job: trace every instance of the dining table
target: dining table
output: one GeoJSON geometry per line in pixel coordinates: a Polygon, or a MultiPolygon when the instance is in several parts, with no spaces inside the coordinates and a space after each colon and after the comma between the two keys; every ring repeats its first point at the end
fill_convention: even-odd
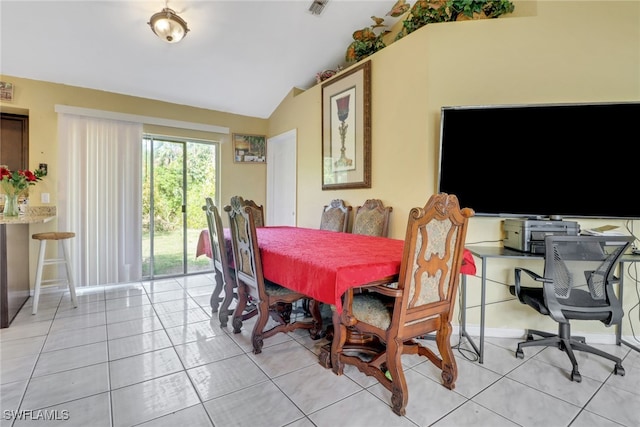
{"type": "MultiPolygon", "coordinates": [[[[290,226],[268,226],[255,228],[262,261],[263,274],[266,279],[306,295],[315,301],[333,305],[338,314],[342,312],[342,296],[348,288],[363,287],[394,282],[398,280],[404,247],[404,240],[382,237],[290,226]]],[[[211,246],[208,231],[204,229],[200,234],[197,244],[196,257],[203,255],[212,258],[211,246]]],[[[476,270],[474,259],[470,251],[465,249],[460,274],[475,274],[476,270]]],[[[331,343],[322,346],[318,359],[320,364],[327,369],[331,368],[331,343]]],[[[348,342],[353,340],[357,347],[361,347],[363,337],[348,337],[344,348],[349,346],[348,342]]],[[[231,247],[230,231],[224,228],[225,241],[228,252],[231,247]]],[[[230,264],[233,258],[229,252],[230,264]]],[[[327,332],[327,339],[333,334],[327,332]]],[[[371,345],[377,345],[374,341],[371,345]]]]}
{"type": "MultiPolygon", "coordinates": [[[[291,226],[268,226],[255,228],[262,261],[263,272],[265,279],[302,293],[317,301],[335,306],[338,312],[342,311],[342,295],[348,288],[396,281],[399,273],[404,244],[403,240],[291,226]]],[[[207,230],[203,230],[198,241],[196,256],[205,255],[211,258],[211,248],[207,230]]],[[[228,249],[231,245],[229,231],[224,229],[225,239],[228,249]]]]}
{"type": "MultiPolygon", "coordinates": [[[[390,238],[291,226],[268,226],[255,228],[262,261],[264,277],[268,280],[304,294],[311,298],[323,303],[334,305],[339,313],[342,312],[342,296],[347,289],[397,281],[404,248],[404,240],[390,238]]],[[[196,257],[203,255],[212,256],[208,229],[203,229],[200,234],[197,244],[196,257]]],[[[475,274],[475,264],[472,256],[466,249],[461,274],[475,274]]],[[[229,229],[224,229],[227,248],[231,246],[229,229]]]]}

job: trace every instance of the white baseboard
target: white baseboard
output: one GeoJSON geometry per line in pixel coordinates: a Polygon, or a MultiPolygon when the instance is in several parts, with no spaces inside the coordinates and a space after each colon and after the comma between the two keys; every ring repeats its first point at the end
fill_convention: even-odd
{"type": "MultiPolygon", "coordinates": [[[[491,328],[485,328],[485,340],[488,338],[508,338],[525,339],[526,329],[491,328]]],[[[615,328],[614,330],[612,326],[611,334],[585,333],[578,332],[577,335],[584,336],[587,342],[591,344],[616,344],[615,328]]],[[[479,337],[480,333],[480,327],[476,325],[467,325],[466,329],[467,333],[473,337],[479,337]]],[[[622,338],[627,341],[632,343],[636,342],[635,338],[624,336],[622,338]]],[[[459,335],[459,326],[454,324],[454,334],[459,335]]]]}

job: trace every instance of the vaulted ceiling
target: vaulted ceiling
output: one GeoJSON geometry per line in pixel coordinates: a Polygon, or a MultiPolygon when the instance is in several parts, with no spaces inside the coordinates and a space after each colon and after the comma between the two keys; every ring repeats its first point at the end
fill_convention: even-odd
{"type": "Polygon", "coordinates": [[[344,55],[354,31],[373,24],[372,16],[384,17],[389,29],[399,19],[384,15],[394,6],[394,0],[329,0],[321,14],[316,16],[308,10],[313,0],[171,0],[166,5],[164,0],[59,1],[0,0],[0,74],[102,90],[266,119],[293,87],[307,89],[315,84],[315,73],[345,64],[344,55]],[[190,30],[182,42],[171,44],[161,41],[147,24],[151,15],[168,6],[186,21],[190,30]]]}

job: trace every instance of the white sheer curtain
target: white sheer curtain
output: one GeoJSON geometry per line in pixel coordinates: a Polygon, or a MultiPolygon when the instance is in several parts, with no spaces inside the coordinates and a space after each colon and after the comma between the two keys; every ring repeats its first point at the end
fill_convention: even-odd
{"type": "Polygon", "coordinates": [[[75,282],[77,286],[87,286],[120,283],[141,279],[141,160],[142,124],[59,113],[58,117],[59,165],[59,178],[57,212],[59,230],[76,232],[76,238],[70,240],[75,282]]]}

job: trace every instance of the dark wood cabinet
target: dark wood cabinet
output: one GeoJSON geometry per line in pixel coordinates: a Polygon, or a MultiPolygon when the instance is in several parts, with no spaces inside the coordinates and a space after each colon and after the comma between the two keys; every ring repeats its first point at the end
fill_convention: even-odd
{"type": "MultiPolygon", "coordinates": [[[[25,224],[0,225],[0,328],[8,327],[11,321],[30,296],[29,269],[29,225],[25,224]]],[[[28,135],[28,116],[5,113],[0,113],[0,165],[7,165],[11,170],[28,169],[29,142],[28,135]]]]}
{"type": "Polygon", "coordinates": [[[28,136],[28,116],[5,113],[0,113],[0,165],[7,165],[11,170],[24,169],[28,168],[29,141],[28,136]]]}
{"type": "Polygon", "coordinates": [[[15,316],[30,296],[29,269],[29,224],[0,224],[0,267],[0,328],[7,328],[15,316]]]}

